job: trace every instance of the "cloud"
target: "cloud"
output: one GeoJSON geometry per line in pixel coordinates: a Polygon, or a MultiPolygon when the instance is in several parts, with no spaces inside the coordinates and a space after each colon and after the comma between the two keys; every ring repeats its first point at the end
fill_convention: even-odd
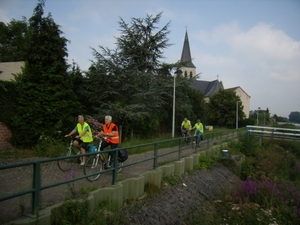
{"type": "Polygon", "coordinates": [[[2,8],[0,8],[0,21],[4,22],[5,23],[9,23],[10,21],[10,17],[8,15],[7,11],[6,11],[2,8]]]}
{"type": "Polygon", "coordinates": [[[228,64],[228,66],[234,65],[239,66],[242,71],[246,71],[245,74],[251,73],[253,76],[262,75],[269,77],[269,79],[274,79],[287,82],[300,81],[300,42],[292,39],[281,30],[275,29],[269,24],[261,23],[243,32],[237,21],[228,24],[223,24],[209,31],[205,30],[201,30],[194,34],[195,39],[201,42],[205,46],[201,48],[209,47],[209,52],[214,52],[214,55],[210,55],[202,50],[201,64],[220,66],[228,64]]]}

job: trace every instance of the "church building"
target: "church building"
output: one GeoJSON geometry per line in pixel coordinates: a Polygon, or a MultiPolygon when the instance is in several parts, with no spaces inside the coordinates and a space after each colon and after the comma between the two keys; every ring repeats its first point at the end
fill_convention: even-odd
{"type": "MultiPolygon", "coordinates": [[[[191,53],[187,31],[186,30],[184,41],[180,62],[185,64],[184,65],[184,66],[180,68],[182,72],[182,76],[186,77],[187,78],[192,78],[196,77],[196,67],[193,63],[192,60],[191,53]]],[[[223,82],[218,79],[212,81],[196,80],[197,79],[193,80],[190,86],[195,89],[201,91],[204,95],[204,100],[209,103],[209,98],[220,90],[224,90],[223,82]]],[[[250,96],[240,87],[235,87],[233,88],[228,88],[236,93],[236,95],[240,97],[243,104],[243,110],[246,116],[246,118],[249,118],[250,102],[250,96]]]]}

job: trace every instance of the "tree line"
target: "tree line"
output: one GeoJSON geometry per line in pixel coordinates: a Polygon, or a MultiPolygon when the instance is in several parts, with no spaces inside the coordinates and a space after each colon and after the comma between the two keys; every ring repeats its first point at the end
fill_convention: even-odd
{"type": "MultiPolygon", "coordinates": [[[[50,14],[44,15],[45,0],[39,0],[29,21],[24,17],[22,21],[13,20],[6,24],[0,21],[0,62],[24,61],[25,63],[21,73],[15,76],[15,81],[0,81],[0,121],[7,125],[12,132],[12,142],[15,146],[30,147],[34,146],[41,136],[57,137],[59,132],[67,132],[74,127],[78,114],[90,115],[102,122],[104,117],[108,113],[118,125],[122,125],[123,138],[129,137],[133,134],[142,138],[170,133],[172,127],[173,81],[174,77],[187,62],[181,62],[168,63],[164,62],[164,51],[170,46],[168,37],[170,22],[160,27],[159,23],[163,13],[148,15],[144,18],[132,18],[128,23],[120,17],[119,24],[120,36],[116,38],[116,46],[112,49],[100,45],[98,49],[91,49],[94,58],[88,70],[83,72],[75,61],[70,65],[66,62],[67,52],[67,39],[50,14]]],[[[239,125],[245,124],[245,117],[241,100],[232,90],[223,90],[212,96],[209,103],[205,103],[203,93],[189,87],[192,80],[176,75],[176,131],[180,133],[180,125],[184,117],[189,118],[193,124],[199,117],[205,125],[217,125],[229,128],[234,128],[236,119],[236,101],[238,104],[239,125]]]]}

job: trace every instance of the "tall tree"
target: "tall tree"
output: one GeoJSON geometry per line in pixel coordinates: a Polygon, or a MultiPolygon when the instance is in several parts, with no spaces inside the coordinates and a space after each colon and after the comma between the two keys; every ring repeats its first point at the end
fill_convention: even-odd
{"type": "Polygon", "coordinates": [[[0,22],[0,62],[7,62],[24,61],[25,57],[26,47],[26,35],[28,28],[27,22],[25,17],[24,16],[22,21],[12,20],[7,24],[0,22]]]}
{"type": "Polygon", "coordinates": [[[234,128],[236,123],[236,107],[238,101],[238,121],[242,121],[245,117],[245,115],[243,111],[243,107],[242,102],[239,96],[238,96],[231,90],[220,90],[220,91],[213,95],[210,99],[208,105],[208,117],[210,124],[218,125],[221,126],[229,128],[234,128]]]}
{"type": "Polygon", "coordinates": [[[291,112],[289,116],[289,121],[296,123],[300,123],[300,112],[296,111],[292,112],[291,112]]]}
{"type": "Polygon", "coordinates": [[[44,0],[40,0],[34,10],[33,16],[29,20],[27,52],[25,56],[25,66],[22,73],[18,79],[18,93],[19,91],[17,114],[14,118],[14,125],[18,131],[13,134],[13,140],[15,144],[28,147],[36,144],[41,135],[55,135],[55,132],[69,130],[71,126],[70,121],[74,113],[79,113],[76,110],[77,105],[74,93],[72,93],[70,76],[67,75],[67,65],[65,59],[67,55],[67,39],[62,36],[62,32],[57,24],[55,23],[50,14],[46,17],[43,17],[44,0]]]}
{"type": "MultiPolygon", "coordinates": [[[[159,126],[163,120],[168,118],[168,107],[172,100],[173,81],[172,70],[177,68],[180,64],[167,64],[162,62],[164,50],[169,46],[167,36],[169,33],[169,22],[159,30],[157,25],[162,15],[161,13],[155,16],[151,16],[147,15],[146,18],[133,18],[130,23],[126,23],[122,18],[119,23],[121,35],[116,40],[117,49],[110,49],[100,46],[101,53],[93,49],[96,60],[87,73],[87,77],[99,82],[90,82],[94,84],[91,94],[99,93],[98,98],[94,100],[94,105],[98,107],[98,113],[103,115],[108,113],[114,116],[115,120],[121,124],[125,124],[132,129],[138,130],[140,134],[142,133],[146,134],[159,126]]],[[[178,86],[182,85],[186,80],[177,84],[178,86]]]]}

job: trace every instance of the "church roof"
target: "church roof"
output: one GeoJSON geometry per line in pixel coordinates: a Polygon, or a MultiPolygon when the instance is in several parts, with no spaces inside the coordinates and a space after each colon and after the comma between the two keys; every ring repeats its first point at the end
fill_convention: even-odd
{"type": "Polygon", "coordinates": [[[201,91],[204,95],[206,97],[210,97],[216,93],[220,90],[224,90],[224,88],[222,82],[218,80],[210,81],[208,81],[194,80],[191,84],[190,86],[195,89],[201,91]]]}
{"type": "Polygon", "coordinates": [[[187,62],[187,63],[184,67],[192,68],[196,68],[194,64],[192,62],[191,53],[190,49],[188,35],[186,30],[186,32],[184,42],[181,58],[180,62],[187,62]]]}
{"type": "Polygon", "coordinates": [[[235,86],[237,87],[228,88],[225,90],[230,90],[235,91],[240,88],[250,99],[250,95],[249,95],[239,86],[235,86]]]}

